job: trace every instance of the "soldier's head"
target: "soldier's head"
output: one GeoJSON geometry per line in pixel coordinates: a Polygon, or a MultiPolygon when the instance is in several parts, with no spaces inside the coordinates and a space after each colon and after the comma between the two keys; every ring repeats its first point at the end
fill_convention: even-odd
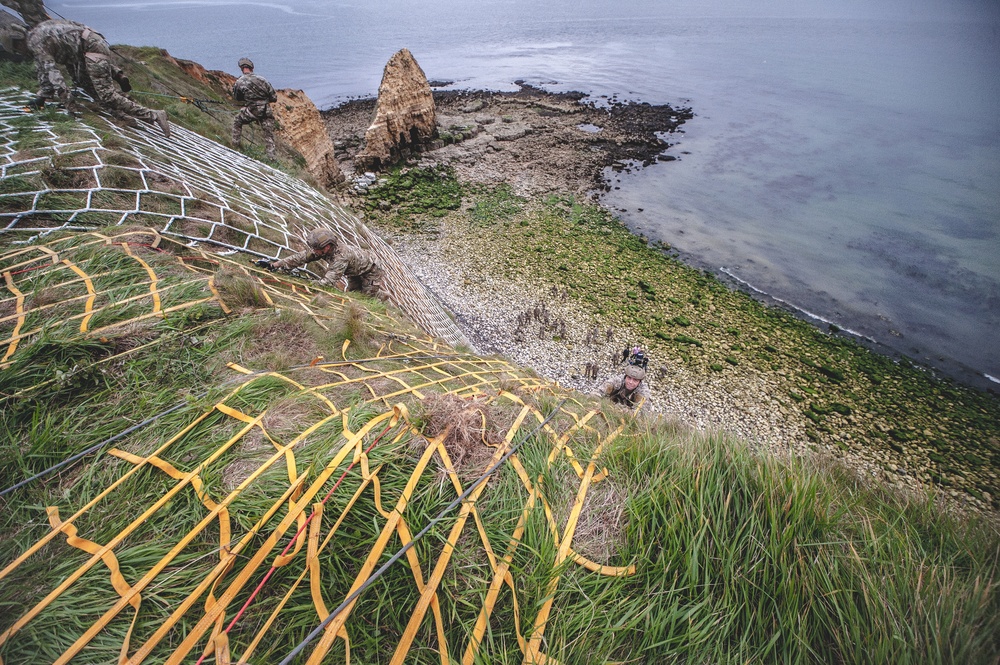
{"type": "Polygon", "coordinates": [[[629,365],[625,370],[625,375],[624,382],[626,390],[635,390],[639,385],[645,376],[645,371],[640,367],[636,365],[629,365]]]}
{"type": "Polygon", "coordinates": [[[335,251],[337,243],[337,238],[335,234],[328,229],[322,228],[311,231],[307,237],[306,241],[311,250],[316,253],[322,255],[330,255],[335,251]]]}
{"type": "Polygon", "coordinates": [[[254,68],[253,62],[248,58],[244,57],[239,59],[238,64],[239,67],[244,74],[251,73],[253,72],[254,68]]]}

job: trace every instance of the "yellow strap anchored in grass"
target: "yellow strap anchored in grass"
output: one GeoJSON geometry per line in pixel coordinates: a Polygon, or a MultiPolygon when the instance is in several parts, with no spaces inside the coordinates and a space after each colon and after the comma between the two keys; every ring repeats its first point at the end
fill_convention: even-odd
{"type": "Polygon", "coordinates": [[[15,313],[17,320],[8,345],[8,348],[0,363],[6,362],[11,355],[16,351],[20,337],[19,333],[25,321],[24,302],[25,296],[15,285],[10,271],[5,271],[3,275],[7,287],[16,298],[15,307],[15,313]]]}

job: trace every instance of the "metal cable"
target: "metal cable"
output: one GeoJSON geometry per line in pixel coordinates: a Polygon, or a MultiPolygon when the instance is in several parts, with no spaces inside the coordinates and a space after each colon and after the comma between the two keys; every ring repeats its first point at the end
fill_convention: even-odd
{"type": "Polygon", "coordinates": [[[491,467],[478,478],[460,495],[447,506],[418,533],[352,593],[292,650],[278,665],[288,665],[299,654],[343,611],[359,597],[362,592],[382,575],[439,522],[450,512],[459,505],[483,482],[487,479],[556,415],[570,397],[565,397],[542,422],[518,444],[514,446],[491,467]]]}

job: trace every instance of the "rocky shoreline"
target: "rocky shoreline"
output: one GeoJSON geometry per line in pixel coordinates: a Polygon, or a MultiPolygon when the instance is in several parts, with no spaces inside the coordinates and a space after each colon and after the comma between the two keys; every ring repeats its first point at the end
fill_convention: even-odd
{"type": "MultiPolygon", "coordinates": [[[[507,183],[520,195],[531,196],[554,192],[579,195],[594,194],[608,187],[604,177],[605,168],[623,169],[677,158],[669,152],[669,135],[679,130],[683,122],[694,116],[690,108],[606,100],[600,105],[583,101],[583,93],[550,93],[522,83],[518,92],[466,91],[439,91],[434,93],[439,137],[424,152],[415,155],[424,165],[445,164],[453,167],[462,182],[494,186],[507,183]]],[[[375,108],[375,99],[350,101],[321,113],[336,146],[336,158],[345,172],[357,179],[365,174],[355,172],[354,157],[358,154],[375,108]]]]}
{"type": "MultiPolygon", "coordinates": [[[[528,263],[539,254],[509,256],[503,233],[488,233],[468,223],[478,203],[465,203],[462,209],[402,219],[392,202],[372,199],[386,177],[353,172],[353,156],[360,148],[375,102],[361,99],[322,113],[351,187],[346,201],[387,238],[417,276],[455,315],[460,326],[480,352],[501,354],[565,386],[592,394],[606,377],[622,370],[616,360],[625,346],[651,339],[652,326],[642,325],[643,309],[628,305],[621,317],[579,299],[582,290],[560,280],[560,273],[541,275],[528,268],[511,272],[510,261],[528,263]],[[601,367],[597,381],[583,375],[588,361],[601,367]]],[[[821,372],[801,372],[801,361],[820,369],[822,360],[772,357],[770,370],[749,363],[735,352],[710,368],[670,345],[654,353],[648,380],[653,412],[702,430],[730,432],[778,454],[821,453],[841,460],[869,480],[907,492],[934,486],[951,505],[978,511],[994,511],[999,480],[987,449],[985,466],[964,447],[958,464],[942,463],[939,451],[917,445],[916,438],[936,436],[930,411],[902,428],[893,425],[902,415],[883,414],[870,419],[827,408],[801,379],[827,381],[821,372]],[[869,445],[863,437],[871,434],[882,438],[869,445]]],[[[464,187],[491,189],[505,186],[537,213],[541,202],[567,197],[557,208],[598,201],[609,172],[671,159],[669,135],[679,130],[692,111],[609,100],[599,105],[581,102],[581,94],[552,94],[526,86],[516,93],[474,92],[435,92],[440,138],[426,151],[410,156],[408,169],[450,169],[464,187]]],[[[756,356],[769,357],[779,344],[773,337],[756,356]]],[[[655,296],[680,302],[689,296],[679,292],[655,296]]],[[[705,345],[728,349],[729,341],[705,339],[705,345]]],[[[864,383],[876,402],[883,391],[864,383]]],[[[702,336],[715,335],[709,327],[698,325],[702,336]]],[[[692,339],[685,334],[670,334],[670,339],[692,339]]],[[[890,410],[905,414],[905,405],[890,410]]],[[[673,325],[674,318],[656,325],[673,325]]]]}

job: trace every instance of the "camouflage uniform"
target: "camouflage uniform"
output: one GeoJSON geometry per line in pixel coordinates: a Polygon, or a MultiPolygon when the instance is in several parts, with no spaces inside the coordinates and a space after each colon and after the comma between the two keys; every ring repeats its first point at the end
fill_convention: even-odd
{"type": "Polygon", "coordinates": [[[644,380],[632,391],[628,391],[625,386],[625,377],[623,376],[611,377],[604,382],[600,390],[601,395],[610,399],[617,404],[630,408],[635,408],[638,403],[642,400],[642,405],[639,410],[646,411],[649,405],[650,394],[647,386],[644,380]]]}
{"type": "Polygon", "coordinates": [[[318,284],[332,286],[338,282],[341,277],[346,277],[348,290],[358,291],[372,297],[385,299],[384,272],[370,252],[338,243],[332,255],[326,255],[315,249],[310,248],[287,258],[270,264],[274,269],[287,270],[303,266],[310,262],[323,259],[328,260],[328,270],[318,284]]]}
{"type": "Polygon", "coordinates": [[[253,74],[251,68],[251,73],[242,75],[235,83],[233,89],[233,96],[236,101],[245,103],[243,107],[234,119],[232,130],[232,141],[235,146],[240,147],[243,125],[253,122],[259,122],[262,129],[267,156],[271,159],[275,159],[275,150],[274,131],[275,123],[273,113],[269,104],[277,101],[276,91],[265,78],[253,74]]]}
{"type": "Polygon", "coordinates": [[[41,0],[0,0],[0,4],[20,14],[25,23],[29,29],[43,22],[50,20],[51,18],[47,13],[41,0]]]}
{"type": "Polygon", "coordinates": [[[70,102],[70,93],[59,67],[66,67],[76,85],[82,87],[105,107],[119,114],[125,114],[151,123],[158,122],[167,134],[165,114],[143,107],[122,94],[117,81],[127,80],[122,71],[114,62],[110,47],[102,35],[79,23],[65,20],[50,20],[39,24],[28,33],[27,46],[34,56],[39,85],[38,97],[42,99],[59,99],[66,103],[70,102]]]}

